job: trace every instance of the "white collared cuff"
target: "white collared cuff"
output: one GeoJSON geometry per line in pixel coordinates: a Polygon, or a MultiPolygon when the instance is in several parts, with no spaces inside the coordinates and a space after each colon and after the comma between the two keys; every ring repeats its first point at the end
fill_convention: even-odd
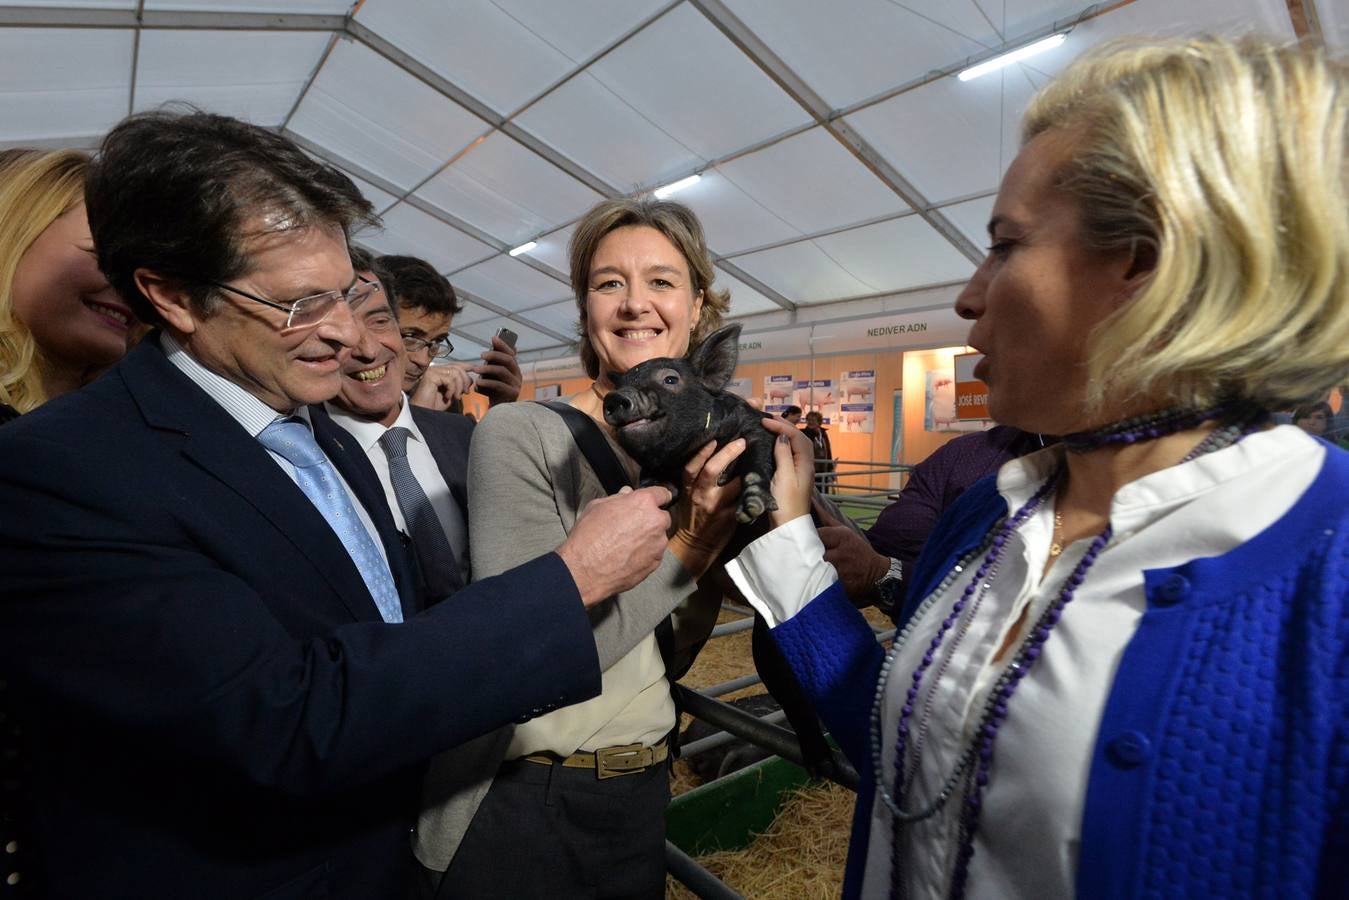
{"type": "Polygon", "coordinates": [[[810,516],[804,515],[776,528],[747,546],[738,557],[726,564],[727,572],[750,604],[764,617],[771,628],[790,619],[813,599],[839,579],[835,568],[823,559],[824,549],[810,516]]]}

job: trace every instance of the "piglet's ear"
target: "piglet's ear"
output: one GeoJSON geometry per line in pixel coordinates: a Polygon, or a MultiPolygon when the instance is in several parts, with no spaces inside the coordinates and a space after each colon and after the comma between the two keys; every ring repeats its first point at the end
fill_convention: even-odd
{"type": "Polygon", "coordinates": [[[705,386],[712,390],[722,390],[733,376],[738,360],[738,339],[741,332],[741,325],[733,324],[722,328],[710,335],[692,354],[690,364],[705,386]]]}

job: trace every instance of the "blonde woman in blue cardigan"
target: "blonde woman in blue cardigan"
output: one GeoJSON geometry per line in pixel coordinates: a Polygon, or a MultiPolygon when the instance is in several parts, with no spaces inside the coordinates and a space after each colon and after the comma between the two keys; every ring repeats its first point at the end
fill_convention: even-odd
{"type": "Polygon", "coordinates": [[[1067,435],[1061,444],[1013,461],[969,490],[943,519],[911,574],[899,634],[887,654],[851,607],[805,515],[812,468],[810,443],[779,427],[776,528],[728,566],[747,598],[776,625],[774,635],[862,776],[845,897],[1332,897],[1349,885],[1349,455],[1290,426],[1271,427],[1266,411],[1324,394],[1349,371],[1349,73],[1319,51],[1248,39],[1113,44],[1074,64],[1030,103],[1021,152],[1006,173],[989,225],[991,249],[955,306],[971,325],[993,418],[1027,431],[1067,435]]]}

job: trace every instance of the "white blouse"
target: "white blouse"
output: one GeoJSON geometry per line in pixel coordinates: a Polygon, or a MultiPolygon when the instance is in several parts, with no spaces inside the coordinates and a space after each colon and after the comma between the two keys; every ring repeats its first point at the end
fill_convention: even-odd
{"type": "MultiPolygon", "coordinates": [[[[1051,633],[1040,656],[1009,701],[1010,712],[999,729],[966,891],[970,898],[1073,898],[1083,808],[1096,732],[1121,657],[1145,609],[1143,570],[1172,567],[1234,549],[1279,519],[1307,489],[1322,465],[1325,447],[1291,425],[1251,435],[1235,445],[1142,477],[1117,491],[1109,518],[1114,533],[1051,633]]],[[[1052,497],[1009,540],[985,591],[976,591],[925,674],[910,723],[907,766],[913,766],[915,744],[921,740],[921,755],[903,804],[907,812],[921,808],[933,799],[972,739],[992,687],[1021,644],[1020,636],[1000,660],[993,657],[1024,609],[1031,623],[1053,602],[1092,541],[1088,537],[1065,548],[1043,579],[1053,528],[1052,497]]],[[[809,519],[803,516],[757,540],[726,568],[749,601],[775,625],[790,618],[838,577],[823,557],[809,519]]],[[[949,586],[925,599],[890,671],[881,729],[884,784],[893,791],[896,726],[913,671],[983,558],[975,557],[949,586]]],[[[903,861],[908,898],[946,897],[955,862],[962,796],[959,789],[938,814],[907,827],[903,861]]],[[[997,485],[1010,513],[1020,508],[1060,464],[1064,450],[1058,445],[1003,465],[997,485]]],[[[890,884],[892,817],[879,795],[874,802],[862,896],[885,896],[890,884]]]]}

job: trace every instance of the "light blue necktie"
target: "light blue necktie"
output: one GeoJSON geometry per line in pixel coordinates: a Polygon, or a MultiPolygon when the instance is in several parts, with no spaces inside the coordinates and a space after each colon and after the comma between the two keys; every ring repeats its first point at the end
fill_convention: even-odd
{"type": "Polygon", "coordinates": [[[308,425],[296,417],[270,423],[257,438],[262,445],[294,465],[296,483],[336,533],[356,566],[385,622],[403,622],[400,600],[388,567],[359,517],[347,492],[332,465],[318,445],[308,425]]]}

